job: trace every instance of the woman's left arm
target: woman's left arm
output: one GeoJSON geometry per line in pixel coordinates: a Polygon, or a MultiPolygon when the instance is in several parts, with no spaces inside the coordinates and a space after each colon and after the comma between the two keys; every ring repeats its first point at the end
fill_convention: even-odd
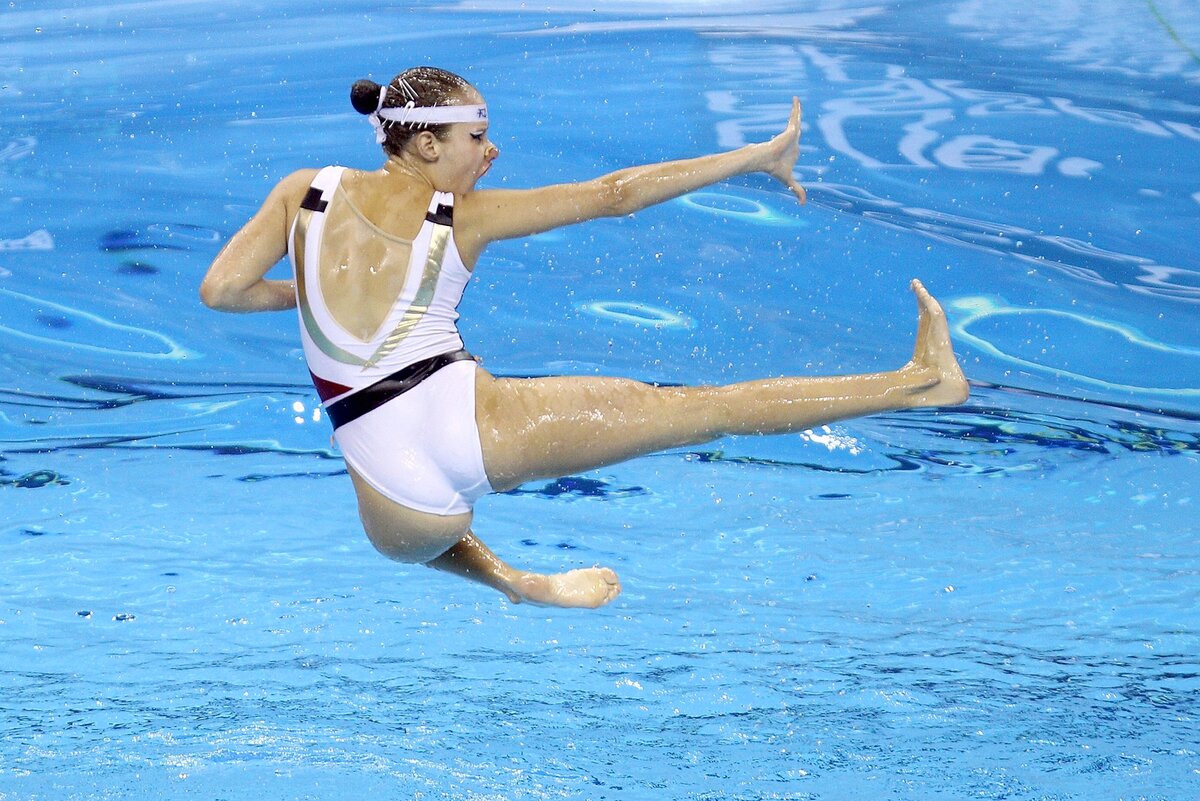
{"type": "Polygon", "coordinates": [[[316,170],[302,170],[283,179],[270,193],[260,209],[230,240],[212,263],[201,284],[200,296],[205,305],[216,310],[231,312],[273,311],[294,308],[296,303],[294,285],[291,280],[268,280],[263,276],[286,255],[289,231],[290,209],[305,192],[315,175],[316,170]]]}
{"type": "Polygon", "coordinates": [[[484,190],[466,195],[456,207],[456,241],[469,264],[492,241],[536,234],[562,226],[602,217],[623,216],[737,175],[753,172],[763,172],[779,180],[803,203],[806,199],[805,191],[792,174],[800,152],[801,110],[798,99],[794,98],[790,119],[784,131],[771,140],[718,154],[623,169],[590,181],[556,185],[526,190],[484,190]]]}

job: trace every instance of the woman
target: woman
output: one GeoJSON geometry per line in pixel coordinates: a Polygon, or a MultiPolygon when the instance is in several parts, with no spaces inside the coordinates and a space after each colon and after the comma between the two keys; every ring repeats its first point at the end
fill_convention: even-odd
{"type": "Polygon", "coordinates": [[[355,488],[363,527],[375,548],[395,560],[425,564],[494,587],[514,602],[597,608],[621,592],[615,572],[599,567],[547,575],[518,570],[501,561],[471,532],[472,504],[486,492],[508,490],[528,481],[581,472],[659,450],[697,444],[726,435],[792,432],[854,416],[890,410],[961,403],[968,387],[953,354],[942,309],[916,280],[919,321],[913,360],[895,372],[825,378],[783,378],[716,387],[655,387],[631,380],[591,377],[496,379],[463,351],[455,311],[472,269],[488,244],[601,217],[625,215],[740,174],[763,172],[783,182],[803,204],[806,194],[792,174],[799,153],[800,107],[795,99],[787,129],[770,141],[715,155],[621,170],[591,181],[532,189],[474,191],[500,153],[488,138],[487,110],[479,92],[462,78],[438,69],[419,67],[403,72],[387,87],[360,80],[352,89],[352,104],[371,121],[388,160],[377,173],[333,168],[299,171],[279,182],[260,209],[219,254],[202,283],[201,297],[213,309],[240,312],[299,308],[306,357],[355,488]],[[287,253],[295,265],[295,281],[266,280],[263,276],[287,253]]]}

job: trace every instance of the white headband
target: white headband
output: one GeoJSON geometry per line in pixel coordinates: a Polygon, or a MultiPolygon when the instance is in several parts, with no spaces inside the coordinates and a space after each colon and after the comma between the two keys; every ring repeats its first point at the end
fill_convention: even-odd
{"type": "Polygon", "coordinates": [[[379,108],[368,117],[375,130],[377,143],[382,144],[386,137],[383,121],[395,122],[404,125],[425,125],[488,121],[487,105],[468,105],[417,107],[411,99],[405,106],[384,108],[382,104],[388,88],[383,86],[380,93],[379,108]]]}

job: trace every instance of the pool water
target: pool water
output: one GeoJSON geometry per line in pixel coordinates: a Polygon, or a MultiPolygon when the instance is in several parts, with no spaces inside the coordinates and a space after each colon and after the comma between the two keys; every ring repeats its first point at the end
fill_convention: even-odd
{"type": "Polygon", "coordinates": [[[326,3],[14,2],[1,14],[0,91],[6,112],[0,145],[0,665],[0,799],[913,799],[1194,799],[1200,786],[1200,524],[1200,325],[1200,12],[1186,0],[1117,4],[1079,0],[851,2],[647,3],[326,3]],[[496,374],[600,373],[687,384],[894,368],[907,359],[916,316],[906,282],[916,275],[945,303],[974,393],[963,408],[874,416],[782,438],[734,438],[487,498],[477,508],[476,531],[508,561],[549,571],[605,563],[622,575],[624,595],[597,613],[515,607],[481,587],[379,557],[360,532],[347,479],[304,369],[292,314],[221,316],[198,304],[196,286],[221,244],[290,170],[334,162],[370,170],[381,162],[368,125],[347,104],[350,83],[430,62],[463,73],[486,94],[501,158],[484,183],[514,187],[581,179],[633,163],[696,155],[763,139],[782,129],[793,93],[806,104],[801,167],[807,207],[764,177],[739,178],[648,211],[495,246],[481,261],[462,308],[464,339],[496,374]]]}

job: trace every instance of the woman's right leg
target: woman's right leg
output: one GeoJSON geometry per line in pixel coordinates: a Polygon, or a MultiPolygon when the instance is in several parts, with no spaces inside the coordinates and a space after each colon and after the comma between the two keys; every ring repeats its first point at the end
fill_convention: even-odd
{"type": "Polygon", "coordinates": [[[920,313],[913,359],[901,369],[882,373],[822,378],[777,378],[718,387],[656,387],[631,380],[588,377],[529,379],[493,379],[481,370],[477,388],[477,415],[486,469],[493,488],[504,491],[530,480],[573,474],[670,448],[694,445],[732,434],[777,434],[804,430],[838,420],[891,410],[958,404],[967,398],[967,384],[953,353],[944,312],[919,282],[912,282],[920,313]]]}
{"type": "Polygon", "coordinates": [[[609,603],[621,592],[620,581],[611,569],[599,567],[583,568],[555,574],[543,574],[512,567],[493,553],[470,529],[472,514],[436,515],[407,508],[383,496],[352,469],[348,468],[357,493],[361,521],[369,539],[376,549],[389,558],[406,563],[422,563],[437,570],[461,577],[494,589],[506,595],[511,602],[546,606],[594,608],[609,603]]]}
{"type": "Polygon", "coordinates": [[[611,569],[597,566],[553,574],[543,574],[512,567],[497,556],[470,531],[453,546],[437,558],[425,563],[430,567],[488,586],[505,594],[511,602],[556,607],[595,608],[609,603],[620,594],[621,586],[618,577],[611,569]]]}

